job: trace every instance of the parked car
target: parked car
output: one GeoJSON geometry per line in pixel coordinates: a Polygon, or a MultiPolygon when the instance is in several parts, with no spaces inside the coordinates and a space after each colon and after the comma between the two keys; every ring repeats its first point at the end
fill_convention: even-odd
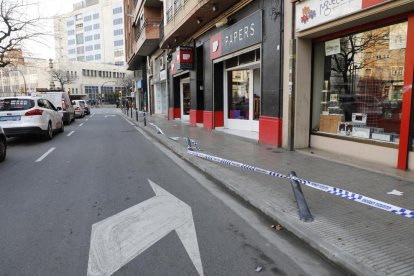
{"type": "Polygon", "coordinates": [[[64,132],[64,127],[63,120],[61,115],[53,105],[51,102],[44,98],[29,96],[20,96],[18,97],[4,97],[0,98],[0,125],[3,129],[7,137],[11,137],[34,134],[42,135],[49,140],[53,138],[53,132],[64,132]]]}
{"type": "Polygon", "coordinates": [[[73,106],[75,111],[75,117],[78,117],[83,118],[85,115],[85,104],[83,100],[73,100],[72,103],[73,106]]]}
{"type": "Polygon", "coordinates": [[[87,102],[88,101],[82,100],[79,101],[83,101],[83,102],[85,106],[85,113],[86,115],[90,115],[90,108],[87,102]]]}
{"type": "Polygon", "coordinates": [[[0,162],[2,162],[4,161],[6,157],[7,145],[6,136],[1,126],[0,127],[0,162]]]}
{"type": "Polygon", "coordinates": [[[75,118],[75,113],[74,108],[71,103],[68,93],[63,91],[58,91],[54,92],[45,92],[41,93],[41,97],[45,98],[51,102],[57,109],[62,116],[64,124],[70,124],[75,118]]]}

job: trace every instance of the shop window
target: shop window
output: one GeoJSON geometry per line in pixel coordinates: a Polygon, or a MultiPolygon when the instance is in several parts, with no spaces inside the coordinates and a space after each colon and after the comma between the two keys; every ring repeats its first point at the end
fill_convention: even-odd
{"type": "Polygon", "coordinates": [[[248,52],[243,54],[239,56],[239,65],[241,65],[251,63],[255,61],[255,51],[250,51],[252,52],[248,52]]]}
{"type": "Polygon", "coordinates": [[[228,74],[228,118],[231,119],[249,120],[249,86],[250,70],[236,70],[234,71],[229,71],[228,74]]]}
{"type": "Polygon", "coordinates": [[[404,73],[407,32],[407,22],[400,23],[342,37],[328,41],[314,44],[313,82],[312,131],[351,137],[357,139],[366,139],[399,144],[399,140],[402,106],[402,90],[404,82],[404,73]]]}

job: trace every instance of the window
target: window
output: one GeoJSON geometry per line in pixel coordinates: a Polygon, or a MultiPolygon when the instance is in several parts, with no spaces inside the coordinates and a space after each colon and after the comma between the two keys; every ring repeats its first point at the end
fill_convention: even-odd
{"type": "Polygon", "coordinates": [[[84,27],[84,31],[87,32],[92,30],[92,25],[89,25],[84,27]]]}
{"type": "Polygon", "coordinates": [[[114,30],[114,36],[121,35],[123,35],[123,29],[116,29],[118,30],[114,30]]]}
{"type": "Polygon", "coordinates": [[[77,34],[76,37],[76,43],[77,45],[85,43],[84,42],[84,38],[83,34],[77,34]]]}
{"type": "Polygon", "coordinates": [[[84,19],[84,22],[91,21],[92,20],[92,16],[91,15],[87,15],[89,16],[86,16],[82,19],[84,19]]]}
{"type": "Polygon", "coordinates": [[[69,40],[68,41],[68,45],[73,45],[77,42],[76,41],[75,39],[71,39],[69,40]]]}
{"type": "Polygon", "coordinates": [[[122,50],[118,50],[114,52],[114,56],[117,57],[123,56],[124,55],[124,51],[122,50]]]}
{"type": "Polygon", "coordinates": [[[94,47],[95,50],[99,50],[100,48],[100,44],[95,44],[94,47]]]}
{"type": "Polygon", "coordinates": [[[74,30],[69,30],[67,33],[68,36],[73,35],[74,35],[74,30]]]}
{"type": "Polygon", "coordinates": [[[86,56],[85,60],[87,61],[91,61],[95,58],[94,57],[93,55],[90,55],[86,56]]]}
{"type": "Polygon", "coordinates": [[[99,14],[98,13],[94,13],[96,14],[93,14],[93,19],[98,19],[99,18],[99,14]]]}
{"type": "Polygon", "coordinates": [[[99,23],[95,23],[97,24],[93,24],[93,29],[95,30],[100,28],[100,27],[99,23]]]}
{"type": "Polygon", "coordinates": [[[122,13],[122,7],[118,7],[113,9],[113,14],[117,14],[122,13]]]}
{"type": "Polygon", "coordinates": [[[69,49],[68,52],[69,55],[73,55],[76,54],[76,49],[69,49]]]}
{"type": "Polygon", "coordinates": [[[122,61],[116,61],[114,64],[117,66],[123,66],[124,64],[124,62],[122,61]]]}
{"type": "Polygon", "coordinates": [[[100,34],[95,34],[94,36],[94,40],[96,40],[100,39],[100,34]]]}
{"type": "Polygon", "coordinates": [[[91,35],[87,35],[89,36],[85,36],[85,42],[88,42],[93,40],[93,36],[91,35]]]}
{"type": "Polygon", "coordinates": [[[123,19],[122,18],[118,18],[113,20],[113,25],[118,25],[123,23],[123,19]]]}
{"type": "Polygon", "coordinates": [[[84,61],[84,56],[79,56],[75,59],[78,61],[84,61]]]}
{"type": "Polygon", "coordinates": [[[399,140],[402,106],[402,91],[404,83],[404,68],[407,33],[407,22],[400,23],[349,35],[328,41],[314,44],[313,85],[312,132],[321,132],[358,139],[365,139],[398,144],[399,140]],[[334,51],[327,51],[331,49],[338,49],[334,51]]]}
{"type": "Polygon", "coordinates": [[[74,21],[73,20],[69,20],[68,22],[67,20],[67,27],[69,27],[74,25],[74,21]]]}
{"type": "Polygon", "coordinates": [[[101,54],[95,54],[95,60],[100,60],[101,58],[101,54]]]}
{"type": "Polygon", "coordinates": [[[83,28],[83,23],[78,23],[80,24],[76,24],[76,28],[79,29],[79,28],[83,28]]]}
{"type": "Polygon", "coordinates": [[[84,47],[82,46],[78,47],[77,48],[77,53],[78,55],[83,54],[84,54],[84,47]]]}
{"type": "Polygon", "coordinates": [[[85,51],[88,51],[86,52],[91,51],[93,50],[93,45],[87,45],[89,46],[85,46],[85,51]]]}
{"type": "Polygon", "coordinates": [[[81,20],[82,18],[82,14],[78,14],[76,15],[75,16],[76,21],[77,20],[81,20]]]}
{"type": "Polygon", "coordinates": [[[123,40],[116,40],[115,42],[114,40],[114,45],[115,47],[119,46],[123,46],[123,40]]]}

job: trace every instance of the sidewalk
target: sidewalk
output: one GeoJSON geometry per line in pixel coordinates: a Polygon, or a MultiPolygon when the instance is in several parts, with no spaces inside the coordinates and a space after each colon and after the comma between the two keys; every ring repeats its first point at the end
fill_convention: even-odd
{"type": "MultiPolygon", "coordinates": [[[[359,275],[414,275],[414,220],[313,189],[302,185],[303,192],[315,221],[306,223],[299,220],[297,207],[289,181],[212,162],[188,155],[185,141],[176,142],[160,134],[148,123],[153,122],[169,137],[179,136],[194,138],[203,153],[248,164],[287,175],[291,171],[295,171],[300,178],[340,188],[408,209],[414,210],[414,178],[404,179],[327,160],[314,155],[288,151],[259,144],[253,141],[216,131],[209,131],[199,127],[193,127],[180,121],[172,121],[152,116],[147,118],[147,127],[143,126],[142,116],[138,124],[146,132],[176,153],[279,223],[286,229],[294,234],[333,261],[338,263],[359,275]],[[386,194],[394,189],[403,192],[402,196],[386,194]]],[[[134,114],[133,119],[128,118],[136,123],[134,114]]],[[[412,173],[405,176],[411,177],[412,173]]]]}

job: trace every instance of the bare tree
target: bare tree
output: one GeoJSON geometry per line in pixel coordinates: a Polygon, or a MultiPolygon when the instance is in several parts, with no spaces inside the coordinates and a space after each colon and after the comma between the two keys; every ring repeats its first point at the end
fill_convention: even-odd
{"type": "MultiPolygon", "coordinates": [[[[389,30],[384,28],[384,29],[370,31],[363,34],[354,34],[341,38],[340,45],[341,52],[332,56],[331,70],[341,75],[344,84],[349,84],[349,77],[352,77],[352,73],[356,71],[365,68],[376,61],[370,56],[363,55],[368,51],[374,51],[382,46],[387,45],[389,40],[389,30]]],[[[345,94],[349,94],[349,86],[344,85],[345,94]]]]}
{"type": "Polygon", "coordinates": [[[134,82],[135,82],[133,74],[126,74],[124,78],[120,79],[117,81],[117,85],[122,86],[120,87],[125,87],[127,91],[132,91],[132,89],[134,86],[134,82]]]}
{"type": "Polygon", "coordinates": [[[29,18],[26,12],[32,4],[28,4],[21,0],[0,0],[0,68],[4,67],[12,63],[13,59],[11,53],[22,48],[24,41],[33,40],[43,35],[39,27],[40,17],[29,18]]]}
{"type": "Polygon", "coordinates": [[[66,70],[63,68],[60,69],[51,69],[51,74],[54,80],[60,83],[61,89],[64,90],[64,85],[73,83],[77,78],[78,77],[72,74],[69,74],[69,70],[66,70]]]}

